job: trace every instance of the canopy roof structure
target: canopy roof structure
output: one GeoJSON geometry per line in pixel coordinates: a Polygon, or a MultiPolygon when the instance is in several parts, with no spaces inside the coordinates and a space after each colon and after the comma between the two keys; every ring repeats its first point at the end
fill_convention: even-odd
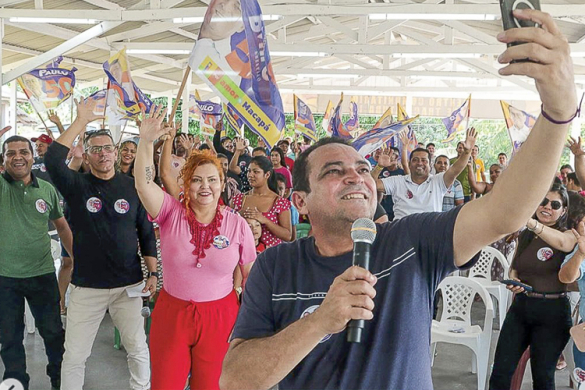
{"type": "MultiPolygon", "coordinates": [[[[477,98],[496,99],[537,99],[534,84],[525,77],[499,77],[497,57],[506,47],[494,38],[502,30],[498,0],[292,0],[285,2],[274,0],[260,0],[269,41],[274,70],[282,93],[313,94],[337,94],[342,91],[357,95],[466,97],[471,91],[477,98]]],[[[175,96],[207,7],[206,0],[0,0],[0,17],[3,21],[2,54],[2,84],[6,83],[60,55],[64,56],[63,65],[77,67],[78,86],[105,86],[106,79],[101,65],[113,53],[124,47],[128,49],[134,81],[143,91],[158,96],[175,96]]],[[[571,45],[579,91],[585,83],[585,2],[581,0],[541,0],[542,9],[552,14],[571,45]]],[[[189,90],[210,90],[194,75],[189,90]]]]}

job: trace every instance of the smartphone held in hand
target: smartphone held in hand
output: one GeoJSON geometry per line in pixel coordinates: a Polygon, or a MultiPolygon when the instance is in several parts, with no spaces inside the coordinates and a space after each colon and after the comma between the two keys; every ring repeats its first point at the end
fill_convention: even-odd
{"type": "MultiPolygon", "coordinates": [[[[500,0],[500,5],[504,30],[515,28],[534,27],[539,27],[538,24],[530,20],[522,20],[517,18],[513,15],[513,11],[517,9],[529,9],[540,10],[540,0],[500,0]]],[[[507,45],[512,46],[524,43],[522,42],[514,42],[507,45]]]]}

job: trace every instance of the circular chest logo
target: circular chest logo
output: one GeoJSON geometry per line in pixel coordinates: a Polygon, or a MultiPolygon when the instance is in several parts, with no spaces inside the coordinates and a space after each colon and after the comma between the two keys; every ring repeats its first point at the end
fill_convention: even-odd
{"type": "MultiPolygon", "coordinates": [[[[313,313],[319,306],[320,305],[313,305],[304,310],[300,317],[301,319],[313,313]]],[[[332,335],[330,334],[327,335],[321,339],[319,343],[321,343],[325,342],[330,339],[332,335]]]]}
{"type": "Polygon", "coordinates": [[[92,213],[96,213],[100,211],[102,208],[102,202],[99,198],[95,197],[92,197],[87,200],[86,205],[87,210],[92,213]]]}
{"type": "Polygon", "coordinates": [[[388,171],[384,171],[382,174],[383,177],[386,178],[390,176],[390,172],[388,171]]]}
{"type": "Polygon", "coordinates": [[[127,213],[130,209],[130,206],[128,202],[124,199],[119,199],[115,202],[114,207],[115,211],[119,213],[119,214],[123,214],[127,213]]]}
{"type": "Polygon", "coordinates": [[[553,251],[551,248],[545,247],[540,249],[539,249],[537,253],[537,258],[541,261],[546,261],[553,257],[553,251]]]}
{"type": "Polygon", "coordinates": [[[35,203],[36,210],[40,213],[42,214],[46,213],[46,212],[48,208],[46,202],[42,199],[38,199],[35,203]]]}
{"type": "Polygon", "coordinates": [[[246,165],[246,161],[242,161],[239,163],[239,167],[241,168],[245,168],[247,164],[246,165]]]}
{"type": "Polygon", "coordinates": [[[413,193],[409,190],[408,189],[406,195],[407,199],[412,199],[414,197],[413,193]]]}
{"type": "Polygon", "coordinates": [[[46,172],[47,170],[45,164],[41,164],[39,168],[41,172],[46,172]]]}
{"type": "Polygon", "coordinates": [[[173,163],[173,167],[176,168],[178,168],[180,164],[178,162],[174,161],[173,163]]]}
{"type": "Polygon", "coordinates": [[[214,237],[213,242],[213,246],[214,246],[218,249],[223,249],[227,248],[230,244],[229,240],[226,236],[222,235],[217,235],[219,236],[214,237]]]}

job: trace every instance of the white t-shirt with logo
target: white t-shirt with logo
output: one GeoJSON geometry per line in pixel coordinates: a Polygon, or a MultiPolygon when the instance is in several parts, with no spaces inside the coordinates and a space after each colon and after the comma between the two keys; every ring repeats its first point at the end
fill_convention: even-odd
{"type": "Polygon", "coordinates": [[[418,184],[413,182],[410,175],[396,176],[381,179],[385,189],[385,195],[391,195],[394,202],[394,208],[395,220],[399,219],[410,214],[428,212],[442,212],[443,196],[449,191],[444,182],[444,172],[437,175],[430,175],[425,182],[418,184]]]}

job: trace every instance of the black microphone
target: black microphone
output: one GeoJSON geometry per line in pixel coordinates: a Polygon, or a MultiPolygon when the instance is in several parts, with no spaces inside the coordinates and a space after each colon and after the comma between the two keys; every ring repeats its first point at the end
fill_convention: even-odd
{"type": "Polygon", "coordinates": [[[143,306],[141,310],[141,316],[145,318],[146,318],[150,317],[151,313],[151,311],[149,305],[149,300],[147,299],[143,299],[143,306]]]}
{"type": "MultiPolygon", "coordinates": [[[[372,243],[375,239],[377,231],[375,223],[371,219],[365,218],[361,218],[352,223],[351,234],[351,238],[354,243],[353,254],[353,265],[369,270],[370,251],[372,243]]],[[[347,342],[360,343],[363,329],[365,325],[365,321],[362,319],[360,320],[350,320],[348,327],[347,342]]]]}

